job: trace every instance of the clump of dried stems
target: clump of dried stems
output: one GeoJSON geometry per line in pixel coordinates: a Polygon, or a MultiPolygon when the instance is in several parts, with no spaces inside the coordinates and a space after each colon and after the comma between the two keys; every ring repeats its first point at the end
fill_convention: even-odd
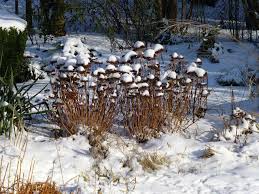
{"type": "Polygon", "coordinates": [[[14,176],[12,176],[11,169],[12,165],[9,162],[6,167],[4,167],[3,162],[3,158],[1,159],[0,168],[0,193],[7,194],[32,194],[36,193],[43,194],[61,194],[55,183],[50,180],[48,180],[44,182],[33,182],[32,179],[34,166],[34,162],[31,163],[29,172],[26,179],[23,171],[22,170],[22,159],[19,160],[17,164],[16,169],[14,176]]]}
{"type": "Polygon", "coordinates": [[[160,169],[165,166],[169,166],[171,162],[169,158],[169,157],[166,156],[158,153],[156,152],[152,153],[150,153],[144,154],[140,161],[139,161],[142,167],[145,171],[151,172],[156,171],[160,169]]]}
{"type": "Polygon", "coordinates": [[[105,68],[96,67],[101,64],[92,63],[83,65],[82,71],[61,68],[55,71],[55,79],[52,83],[53,95],[54,103],[53,104],[54,112],[51,117],[61,128],[66,129],[66,134],[68,135],[77,133],[81,125],[87,129],[87,133],[92,135],[88,140],[92,146],[97,145],[101,147],[100,142],[102,142],[106,133],[113,125],[115,118],[122,119],[126,130],[140,142],[144,142],[154,137],[158,137],[163,132],[174,132],[182,130],[191,123],[204,116],[207,108],[207,98],[208,94],[207,89],[207,74],[199,77],[194,73],[188,73],[186,67],[187,63],[182,56],[172,56],[171,62],[168,66],[164,76],[158,61],[164,48],[155,51],[153,56],[144,55],[145,46],[141,46],[126,54],[120,61],[114,56],[112,61],[108,60],[105,68]]]}

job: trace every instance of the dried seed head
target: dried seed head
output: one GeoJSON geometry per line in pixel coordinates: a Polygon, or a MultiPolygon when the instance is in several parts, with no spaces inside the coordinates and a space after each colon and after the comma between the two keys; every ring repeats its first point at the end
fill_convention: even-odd
{"type": "Polygon", "coordinates": [[[107,62],[107,63],[114,64],[112,65],[118,64],[118,58],[116,56],[112,55],[108,57],[107,62]]]}
{"type": "Polygon", "coordinates": [[[145,48],[145,43],[141,41],[137,41],[137,43],[136,41],[134,45],[133,48],[134,46],[134,51],[137,51],[141,49],[145,48]]]}
{"type": "Polygon", "coordinates": [[[160,44],[155,44],[153,48],[156,54],[158,54],[164,51],[164,47],[160,44]]]}
{"type": "Polygon", "coordinates": [[[101,74],[105,74],[105,70],[102,68],[97,68],[93,73],[94,76],[99,76],[101,74]]]}
{"type": "Polygon", "coordinates": [[[147,96],[145,97],[150,96],[150,94],[148,90],[143,90],[145,91],[141,92],[141,96],[147,96]]]}
{"type": "Polygon", "coordinates": [[[107,74],[108,73],[112,73],[117,71],[117,68],[113,65],[111,64],[107,66],[106,69],[107,74]]]}
{"type": "Polygon", "coordinates": [[[172,56],[173,59],[177,59],[179,57],[178,53],[174,52],[172,56]]]}
{"type": "Polygon", "coordinates": [[[141,82],[141,76],[137,76],[134,81],[137,83],[141,82]]]}
{"type": "Polygon", "coordinates": [[[85,68],[83,66],[79,66],[77,69],[77,72],[82,73],[86,72],[85,71],[85,68]]]}
{"type": "Polygon", "coordinates": [[[121,77],[121,81],[124,83],[132,83],[133,82],[133,78],[131,74],[127,73],[124,73],[121,77]]]}
{"type": "Polygon", "coordinates": [[[153,60],[155,57],[155,50],[151,49],[147,49],[144,53],[144,58],[148,60],[153,60]]]}
{"type": "Polygon", "coordinates": [[[122,57],[122,63],[131,63],[133,59],[137,57],[139,55],[134,51],[130,51],[122,57]]]}
{"type": "Polygon", "coordinates": [[[150,80],[154,80],[155,78],[155,76],[153,74],[149,74],[147,78],[150,80]]]}
{"type": "Polygon", "coordinates": [[[130,73],[133,69],[128,65],[123,65],[118,68],[119,72],[124,73],[130,73]]]}

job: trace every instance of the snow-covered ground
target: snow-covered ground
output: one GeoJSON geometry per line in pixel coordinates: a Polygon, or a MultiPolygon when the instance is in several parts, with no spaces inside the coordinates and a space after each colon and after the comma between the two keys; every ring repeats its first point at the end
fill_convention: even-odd
{"type": "MultiPolygon", "coordinates": [[[[35,161],[33,177],[33,181],[44,181],[49,177],[59,185],[64,193],[75,191],[82,193],[98,193],[99,189],[103,193],[132,193],[136,194],[145,193],[151,194],[206,193],[210,194],[215,193],[225,194],[234,193],[240,193],[259,194],[259,130],[249,134],[246,145],[229,141],[214,141],[214,134],[223,131],[223,117],[231,113],[231,88],[219,86],[216,79],[226,71],[238,66],[246,66],[255,67],[259,64],[258,57],[259,50],[249,43],[241,43],[223,40],[224,52],[219,58],[221,63],[213,64],[204,58],[202,67],[208,71],[210,95],[208,99],[208,111],[205,117],[187,129],[185,133],[173,134],[164,134],[160,138],[151,140],[144,144],[138,144],[135,140],[125,136],[120,136],[115,133],[109,134],[106,143],[109,148],[109,156],[99,163],[90,156],[89,150],[90,146],[86,137],[82,135],[76,135],[66,138],[53,139],[48,136],[48,129],[56,127],[46,122],[35,122],[30,126],[31,132],[23,132],[22,139],[10,141],[3,136],[0,137],[0,156],[3,157],[4,167],[10,162],[14,173],[16,168],[15,163],[22,154],[26,150],[23,161],[23,170],[25,174],[29,172],[31,162],[35,161]],[[148,172],[143,169],[139,162],[144,155],[154,153],[165,155],[170,163],[161,166],[159,170],[152,172],[148,172]],[[207,158],[201,157],[209,147],[213,150],[214,156],[207,158]],[[26,141],[26,148],[22,144],[26,141]]],[[[48,65],[48,61],[53,53],[58,51],[55,45],[64,38],[59,38],[40,46],[32,45],[28,40],[27,54],[33,56],[32,65],[38,68],[48,65]]],[[[162,66],[166,66],[169,62],[169,56],[174,52],[181,54],[190,62],[195,60],[199,43],[182,43],[177,45],[166,46],[166,51],[161,58],[162,66]]],[[[86,34],[84,35],[69,35],[73,37],[81,37],[87,45],[101,53],[100,60],[106,60],[110,54],[110,42],[101,35],[95,34],[86,34]]],[[[249,90],[244,87],[233,87],[236,105],[250,113],[259,113],[258,98],[249,98],[249,90]]],[[[45,76],[30,93],[35,93],[44,85],[49,83],[49,79],[45,76]]],[[[49,92],[42,92],[38,97],[39,99],[48,97],[49,92]]],[[[121,55],[126,51],[119,51],[112,54],[121,55]]],[[[119,130],[120,126],[114,126],[113,131],[119,130]]]]}
{"type": "Polygon", "coordinates": [[[14,28],[18,30],[19,31],[24,31],[26,27],[27,23],[26,21],[18,17],[17,15],[13,14],[12,14],[3,8],[0,7],[0,28],[9,30],[10,28],[14,28]]]}

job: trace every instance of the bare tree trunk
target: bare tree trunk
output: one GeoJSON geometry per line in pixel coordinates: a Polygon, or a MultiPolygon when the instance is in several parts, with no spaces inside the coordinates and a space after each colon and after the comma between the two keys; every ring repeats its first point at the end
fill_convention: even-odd
{"type": "Polygon", "coordinates": [[[41,28],[44,32],[45,35],[51,34],[55,36],[61,36],[65,35],[65,20],[64,16],[65,8],[64,0],[42,0],[40,1],[41,5],[41,12],[42,24],[41,28]]]}
{"type": "Polygon", "coordinates": [[[187,19],[191,19],[193,12],[194,2],[195,4],[194,0],[191,0],[190,5],[190,7],[187,15],[187,19]]]}
{"type": "Polygon", "coordinates": [[[242,0],[243,5],[246,17],[246,22],[247,28],[252,29],[252,28],[257,29],[259,28],[259,20],[257,19],[256,18],[256,12],[258,12],[259,10],[259,2],[256,0],[242,0]]]}
{"type": "Polygon", "coordinates": [[[160,21],[164,16],[164,0],[158,0],[156,1],[157,5],[157,9],[158,11],[157,14],[160,21]]]}
{"type": "Polygon", "coordinates": [[[172,20],[176,20],[177,18],[178,9],[177,4],[177,0],[170,0],[168,3],[168,9],[167,18],[172,20]]]}
{"type": "Polygon", "coordinates": [[[186,6],[187,8],[186,4],[186,0],[182,0],[182,10],[181,17],[182,21],[184,19],[186,19],[186,6]]]}
{"type": "Polygon", "coordinates": [[[19,14],[19,7],[18,9],[19,5],[19,1],[17,0],[15,0],[15,14],[19,15],[17,14],[19,14]]]}
{"type": "Polygon", "coordinates": [[[32,26],[32,17],[33,13],[32,6],[32,0],[26,0],[26,18],[28,31],[31,32],[32,26]]]}
{"type": "Polygon", "coordinates": [[[51,25],[51,30],[53,35],[58,36],[62,36],[66,34],[65,31],[65,16],[64,18],[65,7],[64,0],[57,0],[53,1],[55,2],[52,8],[51,25]]]}

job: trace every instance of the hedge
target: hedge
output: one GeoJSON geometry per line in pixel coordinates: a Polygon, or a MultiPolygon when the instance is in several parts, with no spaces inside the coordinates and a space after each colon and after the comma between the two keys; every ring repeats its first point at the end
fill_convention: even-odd
{"type": "Polygon", "coordinates": [[[29,79],[31,74],[28,67],[28,64],[23,56],[26,45],[27,38],[27,34],[26,31],[22,32],[17,30],[13,28],[7,30],[5,29],[0,28],[0,77],[7,77],[4,75],[10,75],[11,71],[13,71],[14,78],[15,82],[23,82],[29,79]]]}

